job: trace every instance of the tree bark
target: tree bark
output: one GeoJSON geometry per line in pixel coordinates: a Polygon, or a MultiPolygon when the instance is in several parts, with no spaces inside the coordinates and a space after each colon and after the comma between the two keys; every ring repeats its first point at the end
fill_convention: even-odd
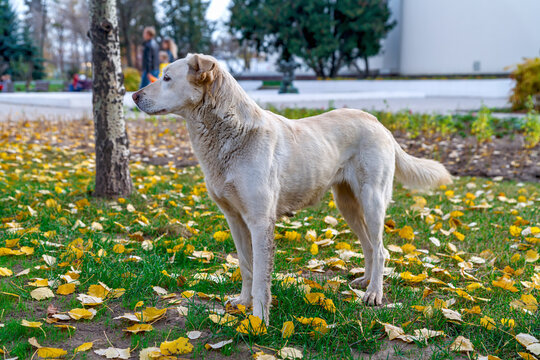
{"type": "Polygon", "coordinates": [[[368,56],[363,56],[364,61],[365,65],[365,67],[364,78],[368,78],[369,76],[369,61],[368,56]]]}
{"type": "Polygon", "coordinates": [[[94,195],[100,197],[107,197],[128,196],[132,191],[133,187],[129,169],[129,143],[126,130],[123,109],[123,97],[125,91],[121,66],[118,21],[117,17],[116,0],[90,0],[90,35],[92,44],[93,74],[93,110],[95,134],[96,170],[96,181],[94,195]]]}
{"type": "Polygon", "coordinates": [[[134,34],[130,34],[129,27],[129,22],[132,18],[131,9],[128,9],[126,5],[122,6],[119,6],[118,16],[119,18],[119,22],[123,35],[123,43],[128,67],[133,67],[133,63],[131,49],[131,39],[130,37],[134,34]]]}
{"type": "Polygon", "coordinates": [[[45,41],[47,30],[47,21],[48,23],[47,14],[47,6],[45,2],[46,1],[42,1],[41,6],[42,14],[40,34],[39,45],[40,57],[44,59],[44,53],[45,41]]]}
{"type": "Polygon", "coordinates": [[[66,78],[64,72],[64,29],[63,25],[60,24],[58,28],[59,49],[58,50],[59,53],[60,71],[62,79],[66,78]]]}

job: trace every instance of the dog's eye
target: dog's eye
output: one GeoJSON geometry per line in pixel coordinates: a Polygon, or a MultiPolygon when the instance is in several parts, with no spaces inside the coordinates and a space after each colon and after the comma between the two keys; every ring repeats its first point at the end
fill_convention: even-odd
{"type": "Polygon", "coordinates": [[[163,80],[166,81],[170,81],[171,79],[168,75],[164,75],[163,80]]]}

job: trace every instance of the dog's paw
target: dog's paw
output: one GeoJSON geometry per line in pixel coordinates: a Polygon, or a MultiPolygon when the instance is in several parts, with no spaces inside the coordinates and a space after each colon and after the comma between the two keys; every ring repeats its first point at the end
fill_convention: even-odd
{"type": "Polygon", "coordinates": [[[263,320],[266,325],[268,326],[269,324],[269,306],[260,306],[255,305],[253,309],[253,315],[258,317],[263,320]]]}
{"type": "Polygon", "coordinates": [[[366,288],[369,284],[370,280],[369,277],[365,276],[362,276],[351,281],[350,284],[352,286],[357,286],[362,288],[366,288]]]}
{"type": "Polygon", "coordinates": [[[228,304],[231,306],[235,306],[242,305],[246,307],[250,307],[252,304],[252,300],[251,296],[247,297],[241,296],[240,294],[240,296],[229,298],[226,302],[226,304],[228,304]]]}
{"type": "Polygon", "coordinates": [[[374,306],[378,306],[382,305],[383,291],[381,290],[376,290],[370,289],[368,288],[363,298],[363,300],[367,305],[374,306]]]}

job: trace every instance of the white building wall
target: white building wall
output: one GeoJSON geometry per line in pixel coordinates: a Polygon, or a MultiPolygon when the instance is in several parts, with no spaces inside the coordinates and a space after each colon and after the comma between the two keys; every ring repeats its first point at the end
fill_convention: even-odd
{"type": "Polygon", "coordinates": [[[402,15],[402,0],[388,0],[388,6],[391,12],[390,22],[396,20],[396,24],[392,30],[388,33],[386,37],[382,42],[382,47],[380,56],[382,56],[382,62],[380,70],[382,74],[395,74],[399,72],[400,68],[400,48],[402,23],[401,19],[402,15]]]}
{"type": "Polygon", "coordinates": [[[406,75],[441,74],[508,73],[507,67],[515,65],[525,57],[540,57],[540,0],[401,0],[401,26],[400,73],[406,75]]]}
{"type": "MultiPolygon", "coordinates": [[[[389,32],[385,38],[381,40],[381,49],[378,55],[369,58],[369,64],[370,70],[379,70],[380,74],[386,75],[399,73],[400,68],[401,34],[401,12],[402,0],[388,0],[388,5],[391,12],[390,22],[395,20],[396,24],[393,29],[389,32]]],[[[364,69],[365,65],[363,59],[358,59],[357,63],[360,69],[364,69]]],[[[348,69],[344,68],[340,71],[353,73],[357,70],[352,67],[348,69]]]]}

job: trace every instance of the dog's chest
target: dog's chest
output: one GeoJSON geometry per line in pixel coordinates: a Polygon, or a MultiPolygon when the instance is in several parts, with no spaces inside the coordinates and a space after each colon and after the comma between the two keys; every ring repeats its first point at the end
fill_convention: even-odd
{"type": "Polygon", "coordinates": [[[207,177],[206,181],[208,192],[210,196],[218,205],[223,211],[228,209],[233,210],[236,212],[242,212],[246,209],[237,188],[233,182],[224,182],[219,179],[211,179],[207,177]]]}

